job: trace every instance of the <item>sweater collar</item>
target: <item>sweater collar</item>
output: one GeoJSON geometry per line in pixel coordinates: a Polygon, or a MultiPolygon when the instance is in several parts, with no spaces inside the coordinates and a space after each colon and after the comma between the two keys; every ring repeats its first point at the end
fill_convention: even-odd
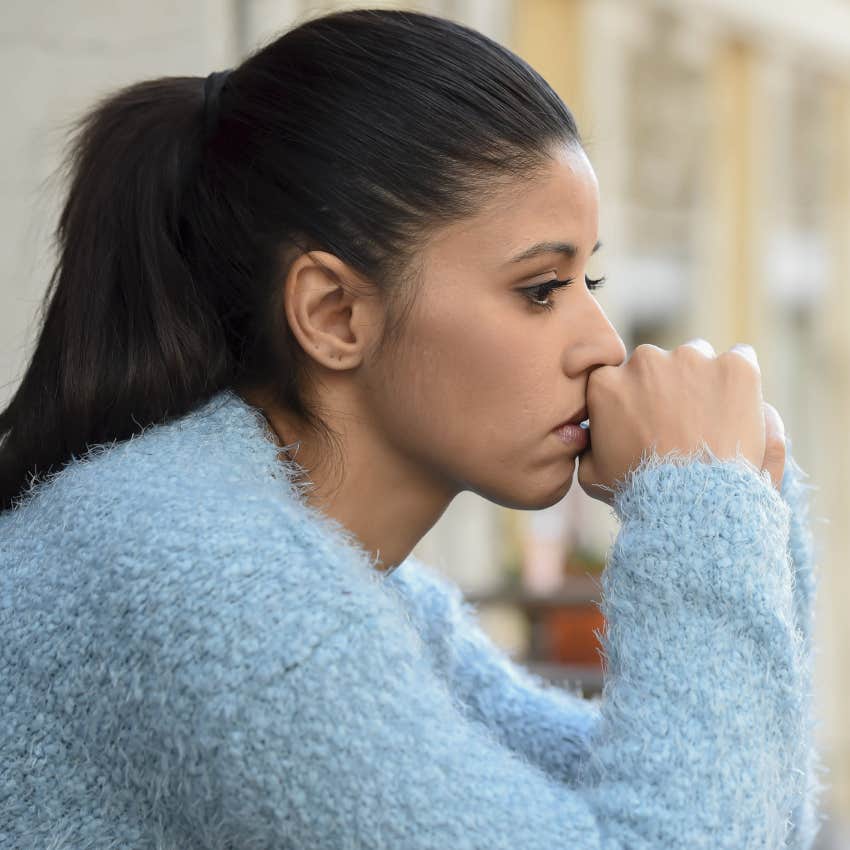
{"type": "MultiPolygon", "coordinates": [[[[297,443],[281,446],[262,410],[249,404],[232,389],[223,389],[181,419],[177,425],[182,431],[193,431],[193,438],[208,443],[208,448],[223,457],[240,475],[282,487],[284,496],[297,500],[308,513],[327,527],[328,521],[337,526],[336,521],[309,505],[303,495],[313,487],[307,470],[294,460],[288,460],[283,457],[284,449],[297,450],[297,443]]],[[[388,569],[378,571],[385,577],[396,571],[400,564],[388,569]]]]}

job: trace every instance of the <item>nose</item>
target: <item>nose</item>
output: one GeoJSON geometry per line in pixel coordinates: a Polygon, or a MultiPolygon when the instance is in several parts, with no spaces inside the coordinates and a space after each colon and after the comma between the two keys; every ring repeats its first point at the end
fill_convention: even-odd
{"type": "Polygon", "coordinates": [[[603,365],[621,366],[627,358],[627,350],[623,341],[596,298],[589,293],[586,299],[588,307],[586,315],[582,317],[582,355],[584,370],[603,365]]]}

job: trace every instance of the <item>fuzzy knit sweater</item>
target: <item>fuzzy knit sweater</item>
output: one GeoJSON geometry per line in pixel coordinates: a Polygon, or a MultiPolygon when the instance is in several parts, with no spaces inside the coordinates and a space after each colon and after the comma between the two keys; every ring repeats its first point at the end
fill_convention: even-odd
{"type": "Polygon", "coordinates": [[[307,506],[298,467],[283,461],[262,414],[226,389],[187,415],[149,427],[131,440],[95,446],[61,471],[31,487],[19,505],[0,514],[0,840],[3,850],[474,850],[806,850],[818,831],[822,765],[815,750],[811,700],[812,608],[815,584],[803,473],[789,454],[781,494],[744,458],[711,461],[651,455],[624,479],[613,506],[620,524],[602,575],[605,679],[602,697],[592,701],[531,674],[488,640],[456,584],[412,556],[387,575],[341,524],[307,506]]]}

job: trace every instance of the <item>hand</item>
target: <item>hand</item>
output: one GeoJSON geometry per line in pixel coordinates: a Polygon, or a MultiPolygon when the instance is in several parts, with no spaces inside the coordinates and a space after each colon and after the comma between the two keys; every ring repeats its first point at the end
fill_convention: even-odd
{"type": "Polygon", "coordinates": [[[579,456],[578,483],[589,496],[612,505],[614,484],[639,464],[645,450],[653,448],[659,453],[691,453],[704,442],[718,458],[735,458],[737,448],[758,469],[768,468],[775,487],[784,467],[784,437],[780,439],[781,420],[773,407],[762,400],[761,372],[753,347],[740,344],[718,355],[706,340],[693,340],[669,351],[650,344],[639,345],[623,365],[598,367],[591,375],[587,387],[587,404],[591,427],[591,446],[579,456]]]}

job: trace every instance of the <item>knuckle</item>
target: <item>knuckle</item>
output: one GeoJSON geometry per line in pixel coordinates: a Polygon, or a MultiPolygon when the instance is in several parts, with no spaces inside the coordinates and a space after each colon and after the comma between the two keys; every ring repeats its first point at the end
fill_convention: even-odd
{"type": "Polygon", "coordinates": [[[688,359],[695,361],[703,361],[713,359],[713,355],[709,355],[707,351],[704,347],[699,347],[692,344],[682,344],[674,349],[673,354],[678,357],[688,359]]]}
{"type": "Polygon", "coordinates": [[[716,360],[724,368],[732,371],[741,376],[749,376],[752,380],[761,381],[761,373],[759,367],[749,359],[733,352],[730,350],[718,354],[716,360]]]}
{"type": "Polygon", "coordinates": [[[698,337],[687,341],[677,346],[676,351],[682,353],[686,353],[689,349],[706,357],[713,358],[716,354],[714,347],[706,338],[698,337]]]}
{"type": "Polygon", "coordinates": [[[650,343],[643,343],[635,347],[632,356],[634,358],[644,358],[650,356],[656,356],[665,353],[665,350],[658,346],[650,343]]]}
{"type": "Polygon", "coordinates": [[[745,362],[752,368],[759,372],[761,371],[756,350],[753,346],[746,343],[738,343],[730,348],[726,353],[731,357],[736,358],[745,362]]]}

